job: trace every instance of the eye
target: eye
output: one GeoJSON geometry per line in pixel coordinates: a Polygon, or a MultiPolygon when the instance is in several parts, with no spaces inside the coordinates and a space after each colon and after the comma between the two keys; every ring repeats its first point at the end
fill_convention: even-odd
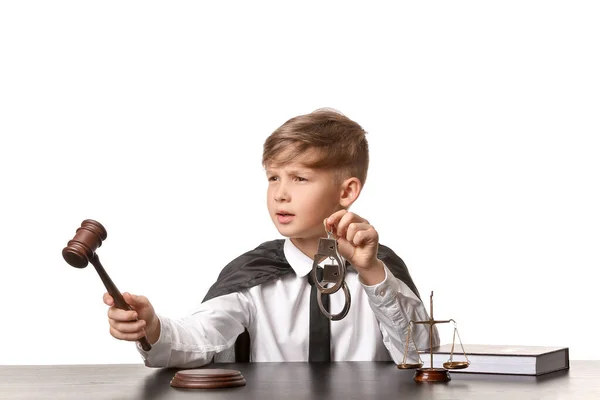
{"type": "Polygon", "coordinates": [[[299,176],[297,176],[294,178],[296,181],[303,182],[307,181],[307,179],[299,176]]]}
{"type": "Polygon", "coordinates": [[[276,176],[268,176],[268,181],[270,182],[277,181],[279,178],[276,176]]]}

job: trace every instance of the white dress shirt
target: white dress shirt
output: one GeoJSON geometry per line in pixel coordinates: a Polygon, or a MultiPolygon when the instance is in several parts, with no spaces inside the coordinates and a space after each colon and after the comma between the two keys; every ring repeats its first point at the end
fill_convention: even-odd
{"type": "MultiPolygon", "coordinates": [[[[138,344],[138,349],[148,367],[169,367],[192,368],[210,363],[215,354],[232,348],[238,335],[247,328],[251,338],[250,361],[259,362],[308,361],[309,344],[309,316],[311,287],[307,276],[312,269],[313,260],[300,251],[290,240],[286,239],[284,245],[284,255],[294,272],[266,283],[241,291],[213,298],[201,304],[190,316],[176,320],[158,315],[161,327],[160,337],[149,352],[144,352],[138,344]]],[[[348,270],[345,280],[351,295],[351,307],[346,317],[338,321],[331,321],[331,361],[393,361],[398,364],[402,362],[410,320],[425,320],[429,318],[425,306],[407,285],[393,276],[385,266],[386,277],[383,282],[372,286],[363,285],[356,272],[348,270]]],[[[418,350],[429,349],[429,331],[427,326],[412,324],[412,335],[418,350]]],[[[345,300],[343,290],[330,295],[330,309],[332,314],[340,312],[345,300]]],[[[410,342],[406,362],[416,362],[417,356],[413,346],[410,342]]],[[[439,336],[434,326],[433,345],[439,345],[439,336]]]]}

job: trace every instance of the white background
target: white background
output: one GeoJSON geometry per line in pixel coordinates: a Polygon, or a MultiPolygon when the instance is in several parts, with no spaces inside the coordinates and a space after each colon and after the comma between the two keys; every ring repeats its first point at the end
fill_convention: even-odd
{"type": "MultiPolygon", "coordinates": [[[[600,228],[599,147],[600,119],[600,7],[596,1],[518,1],[326,2],[166,2],[8,1],[0,3],[0,364],[141,363],[133,344],[111,338],[102,297],[104,289],[93,267],[77,270],[64,263],[60,253],[83,219],[92,218],[104,223],[109,236],[97,253],[119,289],[147,295],[160,313],[179,318],[189,312],[202,298],[225,263],[262,242],[279,237],[265,210],[266,180],[260,163],[264,139],[289,118],[322,107],[337,108],[368,130],[372,160],[369,178],[354,211],[370,220],[379,231],[382,243],[392,247],[406,262],[425,302],[433,289],[436,317],[456,319],[463,343],[550,345],[570,346],[572,359],[600,359],[597,325],[600,228]]],[[[451,330],[441,327],[444,342],[451,341],[451,330]]]]}

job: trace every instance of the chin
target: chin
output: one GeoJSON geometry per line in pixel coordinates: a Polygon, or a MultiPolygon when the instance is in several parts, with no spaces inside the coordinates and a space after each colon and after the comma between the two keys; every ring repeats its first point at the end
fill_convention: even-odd
{"type": "Polygon", "coordinates": [[[281,224],[277,221],[273,221],[278,232],[283,236],[287,238],[294,239],[310,239],[317,238],[323,236],[319,232],[320,226],[314,227],[299,227],[292,222],[291,224],[281,224]]]}
{"type": "Polygon", "coordinates": [[[277,225],[276,223],[276,227],[279,233],[283,236],[287,238],[299,238],[303,237],[302,232],[300,232],[296,229],[293,228],[289,226],[285,226],[277,225]]]}
{"type": "Polygon", "coordinates": [[[296,231],[294,232],[282,230],[279,230],[280,234],[286,238],[302,240],[315,240],[326,236],[312,234],[308,232],[300,232],[296,231]]]}
{"type": "Polygon", "coordinates": [[[281,235],[287,238],[294,238],[298,236],[297,233],[294,229],[289,229],[291,228],[277,226],[276,228],[281,235]]]}

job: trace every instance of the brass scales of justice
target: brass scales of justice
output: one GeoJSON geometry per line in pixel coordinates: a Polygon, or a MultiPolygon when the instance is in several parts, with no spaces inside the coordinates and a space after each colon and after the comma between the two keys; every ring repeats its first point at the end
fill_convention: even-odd
{"type": "Polygon", "coordinates": [[[404,349],[404,355],[402,363],[396,366],[400,369],[416,369],[414,380],[418,382],[446,382],[451,380],[449,370],[466,369],[470,364],[458,332],[456,321],[452,319],[446,320],[435,320],[433,312],[433,290],[430,296],[430,316],[428,320],[422,321],[410,321],[404,349]],[[434,368],[433,363],[433,326],[436,324],[449,323],[454,322],[453,338],[449,360],[443,363],[443,368],[434,368]],[[430,344],[429,348],[430,364],[429,368],[423,368],[424,364],[420,356],[419,348],[418,350],[412,334],[412,326],[416,324],[429,325],[429,336],[430,344]],[[419,359],[419,363],[406,363],[406,358],[411,340],[419,359]],[[453,361],[455,343],[457,336],[466,361],[453,361]]]}
{"type": "MultiPolygon", "coordinates": [[[[459,335],[456,322],[452,319],[446,320],[435,320],[433,313],[433,290],[430,296],[430,318],[425,321],[410,321],[404,349],[404,355],[402,363],[396,366],[400,369],[417,369],[413,379],[418,382],[446,382],[450,380],[449,370],[466,369],[470,364],[459,335]],[[437,324],[454,322],[453,339],[449,360],[443,363],[443,368],[433,368],[433,326],[437,324]],[[429,325],[430,351],[430,368],[425,368],[412,334],[414,324],[429,325]],[[405,363],[411,340],[419,359],[419,363],[405,363]],[[466,361],[453,361],[455,343],[457,336],[466,361]]],[[[351,300],[349,291],[345,281],[345,261],[338,251],[337,244],[332,231],[326,229],[328,238],[320,238],[316,255],[315,253],[311,274],[318,291],[317,296],[318,304],[321,311],[328,319],[335,321],[343,319],[347,314],[350,307],[351,300]],[[321,296],[334,293],[342,288],[345,296],[345,304],[342,310],[336,314],[332,314],[323,307],[321,296]],[[317,269],[321,260],[328,257],[333,263],[324,265],[322,281],[317,278],[317,269]],[[329,288],[326,284],[333,284],[329,288]]]]}

